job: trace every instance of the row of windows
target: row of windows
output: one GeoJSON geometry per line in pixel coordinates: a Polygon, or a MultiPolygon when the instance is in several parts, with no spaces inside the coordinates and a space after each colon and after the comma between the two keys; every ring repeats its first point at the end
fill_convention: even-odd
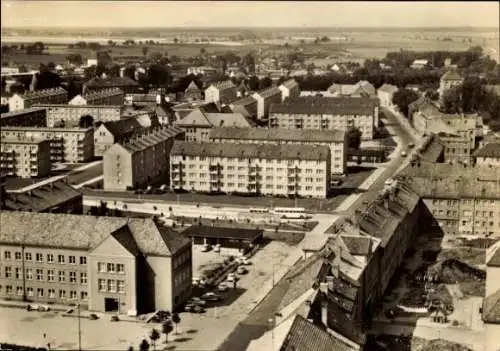
{"type": "MultiPolygon", "coordinates": [[[[45,259],[47,263],[55,263],[55,255],[50,253],[45,255],[42,253],[36,253],[34,257],[36,262],[43,263],[45,259]]],[[[87,261],[87,257],[81,255],[77,261],[77,256],[72,255],[68,255],[67,258],[68,258],[67,262],[70,264],[77,264],[78,261],[80,265],[86,265],[87,261]]],[[[61,264],[66,264],[66,255],[61,255],[57,255],[57,262],[61,264]]],[[[4,251],[4,260],[12,260],[12,251],[4,251]]],[[[17,262],[22,260],[22,254],[19,250],[14,253],[14,258],[17,262]]],[[[24,256],[25,261],[33,261],[33,254],[30,252],[25,252],[25,258],[24,256]]]]}
{"type": "Polygon", "coordinates": [[[125,282],[124,280],[102,279],[98,279],[98,287],[99,291],[104,292],[111,292],[115,293],[117,292],[123,294],[125,293],[125,282]]]}
{"type": "Polygon", "coordinates": [[[182,284],[186,279],[189,279],[190,275],[190,267],[187,267],[178,273],[174,278],[174,285],[175,287],[182,284]]]}
{"type": "MultiPolygon", "coordinates": [[[[284,190],[288,186],[279,184],[275,186],[272,184],[266,184],[264,188],[270,190],[274,189],[279,190],[284,190]]],[[[234,184],[236,183],[227,183],[227,188],[247,189],[247,185],[243,183],[234,184]]],[[[173,180],[173,186],[181,186],[179,185],[185,186],[187,182],[183,181],[181,182],[173,180]]],[[[193,188],[196,187],[197,182],[190,181],[187,185],[193,188]]],[[[210,184],[207,182],[199,182],[199,187],[205,187],[210,184]]],[[[305,186],[305,191],[312,191],[314,187],[312,186],[305,186]]],[[[322,186],[315,187],[316,191],[324,191],[324,187],[322,186]]],[[[224,183],[219,183],[218,187],[225,188],[224,183]]],[[[295,188],[299,191],[302,190],[302,186],[298,186],[295,188]]],[[[250,189],[257,187],[254,185],[249,185],[250,189]]]]}
{"type": "MultiPolygon", "coordinates": [[[[41,281],[56,282],[56,271],[52,269],[48,269],[46,272],[42,269],[38,269],[26,268],[25,271],[25,276],[24,276],[26,280],[33,280],[35,277],[37,281],[41,281]]],[[[68,281],[71,283],[77,283],[77,279],[78,277],[81,284],[87,284],[87,272],[82,272],[78,273],[73,271],[68,272],[64,271],[57,271],[57,282],[64,282],[68,281]],[[68,280],[65,278],[68,277],[68,280]]],[[[6,266],[4,269],[4,274],[5,278],[14,279],[22,279],[22,269],[18,267],[12,268],[14,267],[6,266]]]]}
{"type": "MultiPolygon", "coordinates": [[[[6,285],[5,288],[5,295],[14,295],[14,291],[16,296],[23,296],[24,292],[22,286],[18,286],[6,285]]],[[[70,290],[68,294],[66,290],[60,289],[57,295],[59,299],[65,299],[68,297],[72,300],[76,300],[78,295],[76,290],[70,290]]],[[[50,299],[56,299],[56,290],[52,288],[48,288],[46,296],[50,299]]],[[[26,295],[29,297],[35,297],[35,289],[32,287],[26,287],[26,295]]],[[[36,297],[41,298],[45,297],[45,289],[41,288],[36,288],[36,297]]],[[[80,300],[88,300],[88,291],[80,291],[80,300]]],[[[3,293],[3,288],[0,284],[0,294],[3,293]]]]}
{"type": "Polygon", "coordinates": [[[483,199],[470,199],[454,200],[434,199],[433,198],[432,203],[435,205],[449,205],[447,206],[454,205],[458,205],[458,204],[460,200],[463,205],[467,204],[471,205],[475,203],[479,205],[479,204],[490,205],[495,204],[495,200],[483,199]]]}
{"type": "MultiPolygon", "coordinates": [[[[264,164],[284,164],[288,162],[288,164],[293,164],[296,162],[301,163],[305,162],[309,163],[314,162],[309,160],[298,160],[300,159],[286,160],[263,159],[243,158],[227,158],[221,157],[223,158],[213,158],[210,162],[236,163],[237,161],[241,163],[248,164],[248,162],[256,162],[264,164]]],[[[188,156],[175,156],[172,158],[173,162],[178,162],[181,157],[183,161],[206,161],[208,157],[188,156]]],[[[199,165],[200,169],[208,165],[199,165]]],[[[320,164],[321,161],[315,161],[316,164],[320,164]]]]}
{"type": "Polygon", "coordinates": [[[125,273],[125,269],[124,264],[106,263],[102,262],[98,262],[97,267],[98,271],[102,273],[114,273],[123,274],[125,273]]]}

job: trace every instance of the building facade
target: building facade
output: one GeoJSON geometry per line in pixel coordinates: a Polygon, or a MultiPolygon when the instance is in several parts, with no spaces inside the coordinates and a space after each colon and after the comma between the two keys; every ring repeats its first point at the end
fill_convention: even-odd
{"type": "Polygon", "coordinates": [[[237,88],[229,79],[228,81],[224,81],[213,84],[208,87],[205,91],[205,102],[217,102],[223,104],[229,104],[237,99],[237,88]]]}
{"type": "Polygon", "coordinates": [[[189,190],[199,192],[213,192],[291,196],[324,198],[328,195],[330,184],[330,168],[331,157],[329,147],[316,145],[294,145],[211,143],[202,142],[198,143],[176,142],[172,150],[170,159],[171,185],[172,190],[189,190]]]}
{"type": "Polygon", "coordinates": [[[51,168],[50,141],[38,138],[26,137],[13,138],[2,137],[0,143],[0,173],[12,176],[16,176],[21,178],[42,177],[49,175],[51,168]]]}
{"type": "Polygon", "coordinates": [[[9,100],[9,111],[16,111],[26,109],[31,107],[37,104],[66,104],[68,101],[68,95],[66,90],[62,88],[58,87],[59,88],[48,89],[30,92],[28,92],[22,95],[14,94],[9,100]]]}
{"type": "Polygon", "coordinates": [[[70,102],[69,100],[69,105],[74,105],[78,106],[87,105],[104,105],[108,106],[113,105],[124,105],[124,94],[122,90],[118,88],[111,88],[98,91],[91,91],[85,94],[75,96],[70,102]]]}
{"type": "Polygon", "coordinates": [[[282,94],[282,101],[288,98],[289,99],[293,99],[300,96],[300,89],[298,84],[294,79],[290,79],[282,83],[278,88],[281,90],[282,94]]]}
{"type": "Polygon", "coordinates": [[[449,90],[453,88],[461,86],[464,80],[464,78],[458,73],[454,71],[448,71],[441,77],[440,81],[440,85],[438,90],[440,99],[442,102],[442,99],[445,93],[449,90]]]}
{"type": "Polygon", "coordinates": [[[393,106],[393,102],[392,101],[394,94],[398,91],[398,87],[388,84],[383,84],[377,91],[377,95],[379,99],[381,107],[389,107],[393,106]]]}
{"type": "Polygon", "coordinates": [[[0,123],[0,127],[9,126],[41,127],[45,127],[47,118],[47,110],[44,108],[35,107],[31,107],[23,110],[14,111],[1,114],[0,123]]]}
{"type": "Polygon", "coordinates": [[[135,118],[130,118],[121,120],[103,123],[94,131],[94,148],[95,156],[102,157],[105,151],[117,142],[121,142],[131,137],[135,134],[139,134],[146,130],[135,118]]]}
{"type": "Polygon", "coordinates": [[[318,130],[296,130],[253,128],[213,128],[210,133],[210,142],[221,143],[238,143],[267,144],[286,145],[290,144],[305,145],[324,145],[330,147],[331,159],[331,175],[341,175],[346,173],[347,152],[346,134],[340,131],[330,130],[316,131],[318,130]]]}
{"type": "Polygon", "coordinates": [[[485,145],[475,153],[474,157],[476,166],[481,167],[500,167],[500,142],[493,142],[485,145]]]}
{"type": "Polygon", "coordinates": [[[257,120],[264,120],[268,118],[270,110],[271,105],[281,103],[282,99],[282,92],[279,88],[271,87],[264,90],[257,92],[253,93],[252,96],[257,102],[257,120]]]}
{"type": "Polygon", "coordinates": [[[102,122],[115,121],[120,119],[121,115],[125,108],[123,105],[115,105],[111,106],[101,105],[94,106],[90,105],[83,105],[75,106],[77,105],[43,104],[42,104],[36,106],[48,109],[47,110],[47,126],[52,127],[63,124],[66,127],[78,126],[82,117],[87,116],[92,117],[93,122],[102,122]]]}
{"type": "Polygon", "coordinates": [[[94,152],[93,128],[47,128],[25,127],[3,127],[0,132],[1,138],[30,138],[50,140],[50,156],[52,163],[59,162],[67,162],[74,163],[85,162],[93,158],[94,152]]]}
{"type": "Polygon", "coordinates": [[[160,310],[174,311],[189,295],[192,281],[191,274],[191,243],[177,234],[159,225],[152,219],[105,217],[24,212],[0,212],[2,223],[0,241],[1,258],[0,297],[42,303],[70,304],[79,303],[91,311],[106,312],[116,312],[133,315],[160,310]]]}
{"type": "Polygon", "coordinates": [[[231,109],[234,113],[239,113],[248,118],[255,120],[257,117],[258,104],[256,100],[251,96],[246,96],[235,101],[229,105],[231,109]]]}
{"type": "Polygon", "coordinates": [[[104,152],[103,159],[104,189],[112,191],[121,191],[150,185],[153,182],[165,177],[168,181],[170,161],[169,163],[170,152],[175,139],[184,139],[184,133],[180,128],[174,127],[160,127],[146,132],[129,139],[125,142],[121,143],[116,143],[104,152]]]}
{"type": "Polygon", "coordinates": [[[292,101],[274,105],[270,109],[269,128],[300,129],[329,130],[335,130],[346,131],[352,127],[356,127],[361,131],[363,140],[369,140],[373,139],[374,122],[378,119],[379,109],[377,99],[361,98],[342,98],[320,97],[300,97],[292,101]]]}

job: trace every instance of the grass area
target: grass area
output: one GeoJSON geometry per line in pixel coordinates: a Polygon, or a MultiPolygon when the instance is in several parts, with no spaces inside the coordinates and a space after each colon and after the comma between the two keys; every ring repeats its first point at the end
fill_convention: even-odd
{"type": "Polygon", "coordinates": [[[462,293],[467,297],[473,296],[478,297],[484,297],[485,295],[485,281],[474,281],[472,282],[463,282],[459,283],[459,286],[462,293]]]}
{"type": "Polygon", "coordinates": [[[266,231],[264,234],[264,239],[283,242],[291,246],[293,246],[297,245],[303,240],[305,236],[305,232],[280,232],[266,231]]]}

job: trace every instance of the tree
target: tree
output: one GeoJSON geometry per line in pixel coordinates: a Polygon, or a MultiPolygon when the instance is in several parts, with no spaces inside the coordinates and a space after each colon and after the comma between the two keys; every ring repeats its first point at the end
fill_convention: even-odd
{"type": "Polygon", "coordinates": [[[483,100],[485,95],[482,86],[480,79],[477,77],[467,77],[464,81],[460,89],[462,98],[461,103],[461,107],[464,112],[467,113],[477,112],[478,111],[483,100]]]}
{"type": "Polygon", "coordinates": [[[206,49],[205,48],[201,48],[200,50],[200,54],[202,55],[206,54],[206,49]]]}
{"type": "Polygon", "coordinates": [[[348,148],[353,149],[359,149],[360,143],[361,145],[361,139],[362,133],[358,128],[350,127],[346,133],[347,142],[348,148]]]}
{"type": "Polygon", "coordinates": [[[78,66],[79,66],[83,63],[83,59],[81,55],[79,54],[71,54],[67,56],[66,55],[66,59],[70,64],[74,64],[78,66]]]}
{"type": "Polygon", "coordinates": [[[139,350],[142,351],[149,351],[150,346],[147,340],[145,339],[143,339],[140,344],[139,346],[139,350]]]}
{"type": "Polygon", "coordinates": [[[173,40],[173,41],[176,45],[179,41],[179,39],[175,37],[173,40]]]}
{"type": "Polygon", "coordinates": [[[52,88],[59,87],[62,81],[61,77],[59,75],[44,68],[37,74],[35,86],[35,90],[49,89],[52,88]]]}
{"type": "Polygon", "coordinates": [[[153,328],[149,336],[149,337],[151,340],[152,346],[153,344],[153,349],[156,350],[156,343],[157,341],[160,337],[160,333],[154,328],[153,328]]]}
{"type": "Polygon", "coordinates": [[[259,82],[259,90],[262,90],[267,88],[271,86],[272,86],[272,81],[270,77],[266,76],[267,77],[263,77],[259,82]]]}
{"type": "Polygon", "coordinates": [[[163,323],[162,328],[162,333],[165,334],[165,343],[168,343],[168,334],[170,334],[173,330],[173,328],[170,322],[167,321],[163,323]]]}
{"type": "Polygon", "coordinates": [[[177,334],[177,327],[178,325],[181,321],[181,319],[179,315],[177,314],[179,313],[173,313],[172,318],[172,320],[175,325],[175,334],[177,334]]]}
{"type": "Polygon", "coordinates": [[[94,122],[94,118],[92,116],[88,115],[85,115],[81,117],[79,121],[79,127],[82,128],[87,128],[92,127],[94,122]]]}
{"type": "Polygon", "coordinates": [[[154,62],[160,62],[163,57],[163,55],[159,52],[153,52],[150,56],[151,60],[154,62]]]}
{"type": "Polygon", "coordinates": [[[392,101],[399,109],[404,115],[408,117],[408,108],[410,104],[418,99],[419,97],[418,93],[412,90],[406,89],[401,89],[394,93],[392,101]]]}
{"type": "Polygon", "coordinates": [[[145,45],[142,49],[143,56],[146,56],[149,50],[150,49],[146,46],[145,45]]]}
{"type": "Polygon", "coordinates": [[[454,87],[444,92],[442,99],[442,108],[445,113],[456,113],[460,112],[461,108],[461,89],[458,87],[454,87]]]}
{"type": "Polygon", "coordinates": [[[425,93],[425,97],[429,98],[430,100],[437,101],[439,98],[439,94],[436,90],[432,89],[428,89],[425,93]]]}

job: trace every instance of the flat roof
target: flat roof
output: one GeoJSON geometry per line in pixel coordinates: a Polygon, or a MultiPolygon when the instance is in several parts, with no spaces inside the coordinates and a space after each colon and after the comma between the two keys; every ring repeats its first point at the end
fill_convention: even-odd
{"type": "Polygon", "coordinates": [[[232,239],[253,241],[264,234],[262,229],[235,228],[200,225],[195,224],[183,231],[181,234],[185,236],[192,237],[216,238],[227,239],[232,239]]]}

